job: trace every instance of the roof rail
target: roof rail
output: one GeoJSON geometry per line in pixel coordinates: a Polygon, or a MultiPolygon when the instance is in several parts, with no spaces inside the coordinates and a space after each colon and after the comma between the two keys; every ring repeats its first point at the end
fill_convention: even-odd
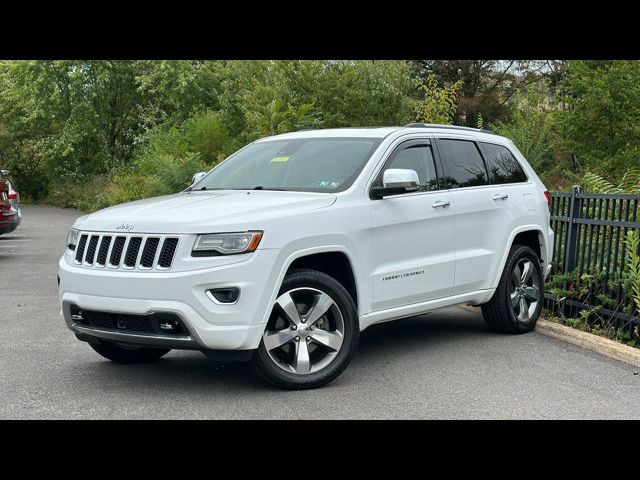
{"type": "Polygon", "coordinates": [[[438,124],[416,123],[411,123],[404,126],[406,128],[435,128],[440,129],[463,130],[486,133],[495,135],[495,133],[489,130],[485,129],[480,129],[462,126],[448,125],[438,124]]]}

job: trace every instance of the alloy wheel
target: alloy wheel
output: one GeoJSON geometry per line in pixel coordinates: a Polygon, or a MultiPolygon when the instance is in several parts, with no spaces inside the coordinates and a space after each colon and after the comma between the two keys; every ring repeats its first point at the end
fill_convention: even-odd
{"type": "Polygon", "coordinates": [[[264,345],[270,359],[280,368],[287,372],[302,375],[318,372],[330,364],[340,352],[344,338],[345,326],[343,317],[338,306],[331,296],[320,290],[312,288],[296,288],[283,293],[278,297],[263,336],[264,345]]]}
{"type": "Polygon", "coordinates": [[[534,271],[535,269],[532,260],[528,258],[521,258],[516,264],[512,272],[511,285],[510,302],[515,316],[520,322],[527,323],[534,314],[541,298],[540,278],[534,271]]]}

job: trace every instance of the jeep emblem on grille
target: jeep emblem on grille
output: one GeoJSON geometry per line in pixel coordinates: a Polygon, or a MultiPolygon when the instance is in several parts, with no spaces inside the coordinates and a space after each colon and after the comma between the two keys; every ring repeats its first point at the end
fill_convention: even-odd
{"type": "Polygon", "coordinates": [[[121,224],[116,227],[116,230],[124,230],[128,232],[133,230],[134,228],[134,224],[130,223],[126,223],[122,222],[121,224]]]}

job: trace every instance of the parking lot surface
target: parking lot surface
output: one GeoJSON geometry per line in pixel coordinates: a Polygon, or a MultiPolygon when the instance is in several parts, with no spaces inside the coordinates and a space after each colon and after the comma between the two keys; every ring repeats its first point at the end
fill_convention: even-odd
{"type": "Polygon", "coordinates": [[[419,317],[372,327],[363,333],[359,349],[350,367],[335,381],[322,389],[293,392],[281,391],[262,382],[247,364],[216,364],[198,352],[171,352],[153,365],[115,365],[97,355],[87,344],[76,340],[59,315],[56,279],[57,263],[64,247],[67,230],[82,212],[25,205],[22,225],[12,234],[0,236],[0,419],[79,418],[152,419],[171,418],[200,419],[427,419],[640,418],[640,377],[638,369],[537,333],[518,336],[507,336],[488,332],[480,315],[460,308],[444,309],[419,317]]]}

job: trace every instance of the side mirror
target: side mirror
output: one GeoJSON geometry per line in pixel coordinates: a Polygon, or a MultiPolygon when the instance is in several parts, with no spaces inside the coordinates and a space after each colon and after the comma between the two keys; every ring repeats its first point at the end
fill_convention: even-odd
{"type": "Polygon", "coordinates": [[[419,184],[419,178],[416,171],[412,169],[389,169],[384,172],[382,181],[384,186],[376,186],[371,189],[371,197],[375,199],[380,199],[386,196],[396,195],[418,191],[420,187],[419,184]]]}
{"type": "Polygon", "coordinates": [[[195,174],[194,174],[191,181],[191,185],[195,184],[197,182],[203,177],[205,176],[207,172],[199,172],[195,174]]]}

